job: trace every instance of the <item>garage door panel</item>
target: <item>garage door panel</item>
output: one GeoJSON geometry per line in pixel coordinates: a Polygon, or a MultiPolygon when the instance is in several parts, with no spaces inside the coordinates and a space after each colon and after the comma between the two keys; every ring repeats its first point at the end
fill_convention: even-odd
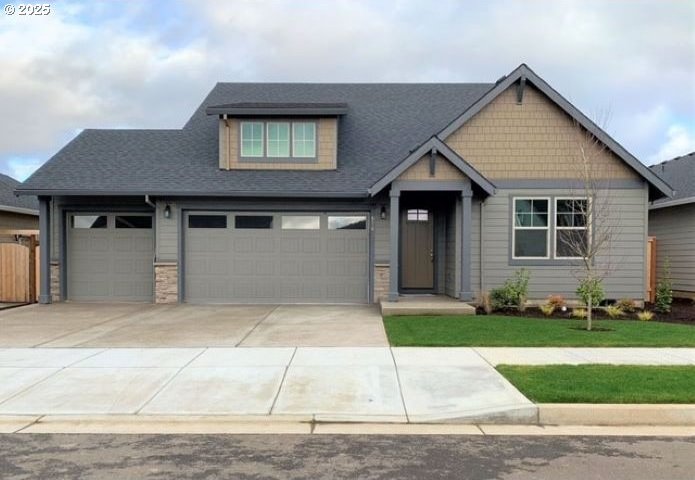
{"type": "MultiPolygon", "coordinates": [[[[102,228],[75,228],[76,224],[85,227],[83,223],[71,221],[68,233],[68,261],[67,266],[68,288],[68,297],[73,300],[84,301],[134,301],[151,302],[153,297],[153,276],[154,232],[152,228],[115,228],[114,214],[101,215],[109,220],[100,224],[102,228]]],[[[132,214],[136,216],[144,216],[141,214],[132,214]]]]}
{"type": "MultiPolygon", "coordinates": [[[[320,229],[294,218],[283,228],[282,213],[265,213],[261,215],[274,217],[269,229],[244,221],[237,222],[235,217],[255,214],[230,212],[226,228],[213,229],[189,228],[189,222],[185,219],[184,256],[185,270],[184,287],[186,300],[191,302],[236,303],[326,302],[363,303],[367,302],[368,268],[368,230],[328,230],[326,215],[304,214],[312,217],[321,216],[320,229]],[[217,239],[224,236],[226,247],[222,252],[213,246],[210,240],[213,236],[217,239]],[[227,267],[224,274],[220,273],[222,264],[227,267]]],[[[187,215],[205,215],[205,212],[193,212],[187,215]]],[[[301,217],[302,213],[293,213],[288,216],[301,217]]]]}

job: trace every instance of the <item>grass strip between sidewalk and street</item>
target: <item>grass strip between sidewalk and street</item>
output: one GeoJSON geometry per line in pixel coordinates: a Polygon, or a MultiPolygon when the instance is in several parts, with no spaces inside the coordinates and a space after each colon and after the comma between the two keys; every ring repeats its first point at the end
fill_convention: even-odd
{"type": "Polygon", "coordinates": [[[515,365],[498,365],[497,370],[528,398],[537,403],[668,403],[686,404],[695,403],[695,366],[579,365],[520,366],[515,365]]]}
{"type": "Polygon", "coordinates": [[[627,320],[606,320],[594,322],[594,330],[588,331],[584,330],[585,322],[580,320],[541,319],[501,316],[388,316],[383,319],[391,346],[500,346],[533,347],[695,347],[695,326],[688,325],[627,320]]]}

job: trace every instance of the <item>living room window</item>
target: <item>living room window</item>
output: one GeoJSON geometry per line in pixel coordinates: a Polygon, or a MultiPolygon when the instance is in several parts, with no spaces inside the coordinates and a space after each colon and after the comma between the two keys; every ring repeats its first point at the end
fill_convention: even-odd
{"type": "Polygon", "coordinates": [[[555,259],[575,259],[585,257],[589,243],[589,232],[587,219],[589,215],[589,203],[586,197],[555,198],[555,259]]]}
{"type": "Polygon", "coordinates": [[[528,197],[529,198],[514,198],[513,203],[514,218],[512,231],[513,259],[549,259],[549,208],[550,198],[528,197]]]}

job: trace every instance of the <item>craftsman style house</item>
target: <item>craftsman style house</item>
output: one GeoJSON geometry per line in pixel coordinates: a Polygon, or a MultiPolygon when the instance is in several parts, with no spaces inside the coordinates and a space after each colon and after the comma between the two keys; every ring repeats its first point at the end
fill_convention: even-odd
{"type": "Polygon", "coordinates": [[[671,194],[669,186],[587,118],[524,64],[493,84],[346,84],[218,83],[181,130],[84,130],[16,190],[21,194],[39,196],[43,255],[42,302],[66,300],[216,303],[367,303],[411,293],[438,293],[470,302],[476,293],[499,286],[520,267],[531,271],[530,298],[541,299],[552,293],[574,298],[577,281],[569,272],[577,260],[566,246],[569,229],[591,241],[592,233],[575,207],[590,200],[582,192],[576,140],[588,136],[601,146],[589,165],[599,175],[600,194],[613,196],[609,216],[621,225],[606,254],[620,259],[604,282],[608,297],[644,300],[648,203],[671,194]]]}

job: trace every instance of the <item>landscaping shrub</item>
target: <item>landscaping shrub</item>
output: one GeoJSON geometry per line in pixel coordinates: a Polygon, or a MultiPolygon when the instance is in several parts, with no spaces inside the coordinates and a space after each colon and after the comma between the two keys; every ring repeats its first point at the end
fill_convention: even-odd
{"type": "Polygon", "coordinates": [[[645,311],[638,312],[637,317],[639,320],[644,321],[648,321],[652,320],[654,316],[653,312],[647,310],[643,310],[645,311]]]}
{"type": "Polygon", "coordinates": [[[655,302],[654,304],[655,310],[661,313],[668,313],[671,311],[671,307],[673,300],[672,283],[670,271],[670,263],[668,259],[666,259],[663,269],[663,274],[658,280],[655,293],[655,302]]]}
{"type": "Polygon", "coordinates": [[[523,268],[516,271],[511,279],[506,280],[502,287],[491,290],[490,296],[493,309],[500,309],[505,307],[516,306],[523,311],[528,291],[528,285],[530,277],[530,272],[523,268]]]}
{"type": "Polygon", "coordinates": [[[589,308],[593,308],[593,306],[600,304],[604,299],[605,295],[601,279],[593,277],[581,279],[579,286],[576,291],[577,294],[584,304],[589,308]],[[591,303],[589,300],[591,297],[591,303]]]}
{"type": "Polygon", "coordinates": [[[553,313],[555,309],[555,305],[551,304],[544,304],[546,305],[542,305],[539,307],[542,313],[546,316],[551,316],[553,313]]]}
{"type": "Polygon", "coordinates": [[[604,310],[608,315],[609,317],[613,319],[618,318],[624,315],[624,311],[619,307],[615,305],[609,305],[611,306],[606,306],[604,310]]]}
{"type": "Polygon", "coordinates": [[[587,310],[583,308],[574,308],[571,313],[572,318],[585,319],[587,316],[587,310]]]}
{"type": "Polygon", "coordinates": [[[555,308],[561,308],[566,305],[566,303],[565,298],[561,295],[552,295],[548,296],[546,304],[551,305],[555,308]]]}
{"type": "Polygon", "coordinates": [[[618,300],[615,305],[616,306],[626,313],[631,313],[635,312],[636,308],[636,304],[633,299],[624,298],[619,300],[618,300]]]}

